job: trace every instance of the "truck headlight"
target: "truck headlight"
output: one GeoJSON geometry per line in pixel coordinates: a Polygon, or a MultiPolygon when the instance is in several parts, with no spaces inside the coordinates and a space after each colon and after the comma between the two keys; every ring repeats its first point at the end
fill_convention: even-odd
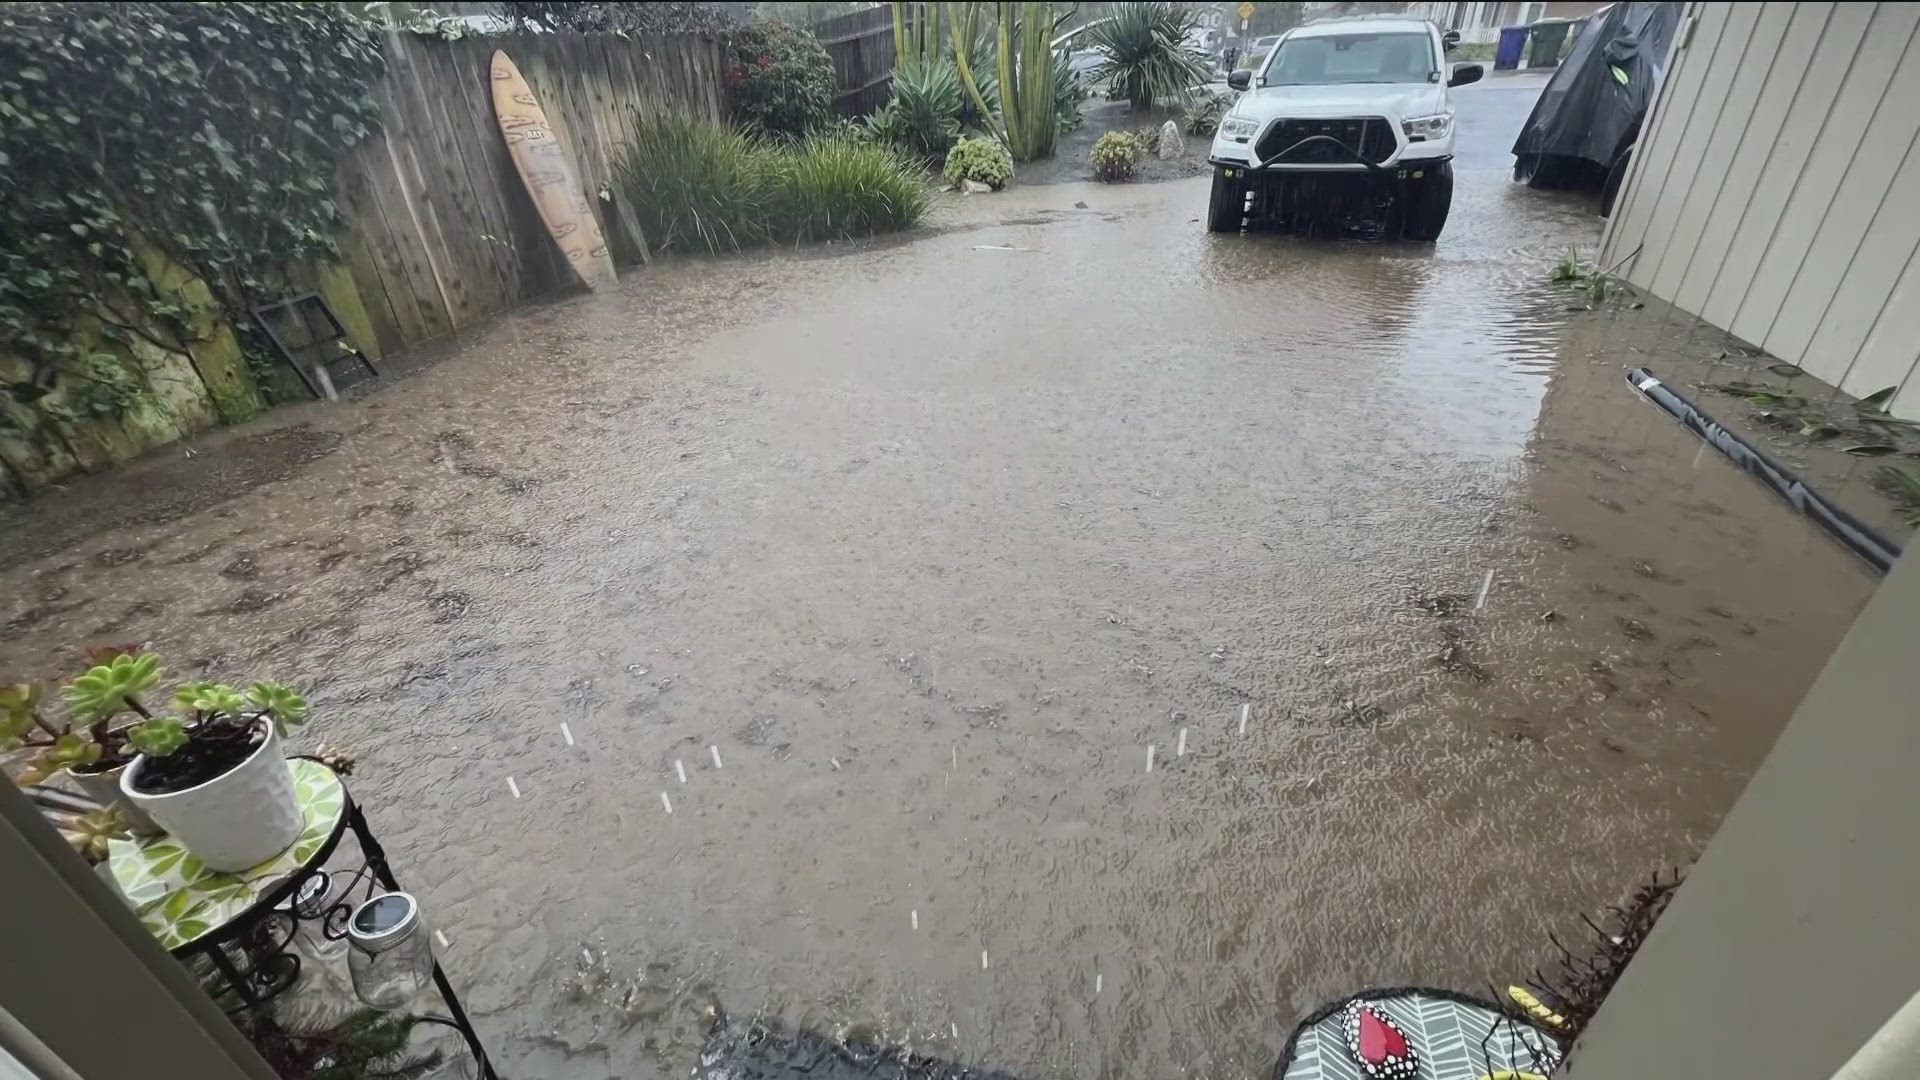
{"type": "Polygon", "coordinates": [[[1259,125],[1257,121],[1250,119],[1235,117],[1230,115],[1222,121],[1219,129],[1221,134],[1229,137],[1243,140],[1252,136],[1258,129],[1259,125]]]}
{"type": "Polygon", "coordinates": [[[1403,120],[1403,129],[1409,142],[1436,140],[1444,138],[1450,134],[1453,118],[1452,114],[1445,113],[1427,116],[1410,118],[1403,120]]]}

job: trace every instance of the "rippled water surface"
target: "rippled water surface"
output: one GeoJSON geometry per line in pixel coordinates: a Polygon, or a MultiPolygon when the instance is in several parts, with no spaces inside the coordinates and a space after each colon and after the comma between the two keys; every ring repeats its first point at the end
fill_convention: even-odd
{"type": "Polygon", "coordinates": [[[4,525],[6,669],[53,676],[87,640],[156,640],[178,673],[285,677],[314,687],[316,738],[358,751],[357,794],[450,946],[444,957],[511,1075],[684,1076],[713,1003],[1039,1077],[1264,1076],[1298,1015],[1365,984],[1502,985],[1550,957],[1546,936],[1700,847],[1874,582],[1869,574],[1624,391],[1619,320],[1577,311],[1544,274],[1569,242],[1595,246],[1599,227],[1583,203],[1510,185],[1505,152],[1539,83],[1496,80],[1461,92],[1462,152],[1453,222],[1432,248],[1204,233],[1205,181],[1112,187],[1066,184],[951,201],[930,230],[892,243],[658,267],[629,277],[619,294],[532,308],[450,342],[442,361],[339,407],[305,406],[50,495],[4,525]]]}

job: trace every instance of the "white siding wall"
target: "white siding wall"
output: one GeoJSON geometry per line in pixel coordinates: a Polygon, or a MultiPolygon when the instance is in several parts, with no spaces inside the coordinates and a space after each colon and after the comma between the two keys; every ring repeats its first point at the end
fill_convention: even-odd
{"type": "Polygon", "coordinates": [[[1920,3],[1735,3],[1692,4],[1692,40],[1684,31],[1607,233],[1602,263],[1622,262],[1626,279],[1857,396],[1898,384],[1893,412],[1920,418],[1920,209],[1920,3]]]}

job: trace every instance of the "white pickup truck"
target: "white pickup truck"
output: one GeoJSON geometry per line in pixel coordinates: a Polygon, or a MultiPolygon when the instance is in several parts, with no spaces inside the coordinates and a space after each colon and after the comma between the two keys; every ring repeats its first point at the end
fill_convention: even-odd
{"type": "Polygon", "coordinates": [[[1209,156],[1214,169],[1208,219],[1211,232],[1237,231],[1252,221],[1299,231],[1343,231],[1360,224],[1423,243],[1437,239],[1444,226],[1451,202],[1454,110],[1448,88],[1480,80],[1485,70],[1477,63],[1448,64],[1444,57],[1456,37],[1420,20],[1369,18],[1310,24],[1286,32],[1256,70],[1233,71],[1228,85],[1243,92],[1219,125],[1209,156]]]}

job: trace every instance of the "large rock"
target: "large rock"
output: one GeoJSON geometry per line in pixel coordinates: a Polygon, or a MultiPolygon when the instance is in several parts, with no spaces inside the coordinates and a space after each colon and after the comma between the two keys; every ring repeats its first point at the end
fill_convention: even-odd
{"type": "Polygon", "coordinates": [[[1168,120],[1160,127],[1157,152],[1158,157],[1164,160],[1181,157],[1184,153],[1184,139],[1179,124],[1173,120],[1168,120]]]}

